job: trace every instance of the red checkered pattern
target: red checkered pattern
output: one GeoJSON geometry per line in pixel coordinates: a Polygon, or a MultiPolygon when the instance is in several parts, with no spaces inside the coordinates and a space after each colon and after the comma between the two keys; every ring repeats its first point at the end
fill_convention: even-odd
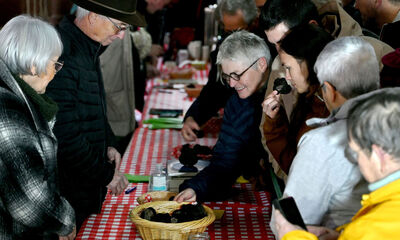
{"type": "MultiPolygon", "coordinates": [[[[162,58],[158,58],[157,68],[160,69],[161,76],[153,78],[148,80],[146,86],[146,93],[150,93],[154,86],[165,85],[167,85],[168,82],[165,80],[163,80],[168,73],[169,70],[163,65],[162,58]]],[[[196,80],[199,84],[203,84],[204,85],[206,84],[208,79],[207,76],[209,70],[209,66],[207,63],[206,68],[207,69],[196,71],[192,78],[196,80]]],[[[190,65],[186,65],[182,68],[190,68],[190,65]]]]}
{"type": "MultiPolygon", "coordinates": [[[[212,239],[274,239],[269,227],[270,213],[271,209],[269,192],[259,191],[251,191],[251,184],[238,184],[234,186],[239,190],[239,194],[230,201],[204,203],[212,208],[225,210],[223,218],[214,222],[206,230],[212,239]]],[[[129,211],[138,205],[136,198],[147,192],[148,184],[144,183],[129,184],[129,188],[137,185],[137,189],[129,194],[123,194],[116,197],[107,195],[100,214],[90,216],[81,227],[76,239],[141,239],[136,228],[129,219],[129,211]]],[[[141,125],[134,134],[121,162],[121,172],[139,175],[149,175],[158,163],[166,165],[167,161],[174,159],[173,149],[186,143],[178,130],[165,129],[151,130],[141,125]]],[[[185,112],[191,104],[191,100],[187,98],[186,93],[178,90],[168,90],[173,93],[163,93],[153,88],[149,93],[143,113],[143,120],[152,117],[148,114],[149,108],[182,108],[185,112]]],[[[209,133],[195,143],[202,145],[213,146],[216,141],[216,134],[209,133]]],[[[199,70],[197,75],[204,79],[206,72],[199,70]]]]}

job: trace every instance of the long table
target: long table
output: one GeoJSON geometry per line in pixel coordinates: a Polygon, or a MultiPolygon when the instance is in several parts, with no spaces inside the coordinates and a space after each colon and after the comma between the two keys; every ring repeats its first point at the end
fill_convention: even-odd
{"type": "MultiPolygon", "coordinates": [[[[269,193],[264,191],[252,191],[250,184],[236,184],[235,188],[240,192],[238,196],[228,201],[204,203],[211,208],[225,210],[224,216],[209,226],[206,231],[212,239],[274,239],[269,227],[271,207],[269,193]]],[[[131,183],[128,187],[138,187],[134,192],[115,197],[108,194],[103,204],[101,213],[91,215],[83,224],[76,239],[141,239],[136,227],[129,219],[129,211],[138,205],[136,198],[147,192],[148,183],[131,183]]],[[[149,175],[158,163],[166,165],[167,161],[175,159],[172,153],[174,148],[185,143],[178,130],[167,129],[151,130],[140,124],[134,134],[122,159],[120,171],[127,173],[139,175],[149,175]]],[[[178,90],[159,91],[156,86],[164,83],[158,79],[149,80],[147,88],[148,92],[142,118],[147,120],[150,116],[148,112],[150,108],[180,108],[187,110],[194,99],[188,98],[185,92],[178,90]]],[[[197,143],[203,145],[214,145],[216,141],[216,134],[207,134],[204,138],[199,139],[197,143]]],[[[207,70],[197,71],[194,77],[198,82],[205,83],[207,75],[207,70]]]]}

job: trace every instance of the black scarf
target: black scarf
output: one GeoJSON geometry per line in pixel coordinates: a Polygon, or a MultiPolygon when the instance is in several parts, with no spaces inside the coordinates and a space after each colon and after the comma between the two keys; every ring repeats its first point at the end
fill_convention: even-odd
{"type": "Polygon", "coordinates": [[[39,94],[30,86],[23,80],[17,75],[14,74],[14,77],[24,93],[33,103],[37,108],[46,121],[48,122],[53,119],[58,111],[58,107],[56,103],[46,95],[44,94],[39,94]]]}

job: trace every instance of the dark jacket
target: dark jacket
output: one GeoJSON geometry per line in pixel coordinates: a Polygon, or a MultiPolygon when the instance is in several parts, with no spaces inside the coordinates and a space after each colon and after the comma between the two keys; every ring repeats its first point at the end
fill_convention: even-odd
{"type": "Polygon", "coordinates": [[[18,84],[7,68],[4,62],[0,59],[0,191],[0,239],[48,239],[51,233],[55,234],[66,235],[70,233],[75,224],[75,216],[72,208],[64,198],[60,196],[57,183],[57,164],[56,159],[57,141],[51,130],[50,126],[18,84]]]}
{"type": "Polygon", "coordinates": [[[99,56],[104,49],[100,44],[90,39],[73,23],[75,17],[69,16],[63,19],[57,29],[64,45],[64,51],[60,58],[64,63],[63,68],[48,85],[47,94],[57,102],[59,106],[54,132],[59,141],[58,161],[59,167],[61,192],[75,209],[77,216],[77,224],[79,225],[81,220],[90,214],[100,212],[102,204],[107,190],[106,186],[111,182],[114,172],[114,165],[108,162],[107,153],[107,147],[111,145],[114,137],[107,120],[104,88],[99,63],[99,56]]]}
{"type": "Polygon", "coordinates": [[[210,165],[197,174],[196,176],[180,185],[180,192],[187,188],[191,188],[196,192],[197,200],[201,201],[208,200],[217,200],[229,197],[232,185],[242,173],[245,177],[258,175],[259,171],[259,160],[266,155],[261,142],[261,133],[259,129],[262,109],[261,105],[265,92],[265,88],[245,99],[240,99],[236,92],[230,97],[224,109],[223,121],[220,134],[216,144],[213,150],[213,155],[210,161],[210,165]]]}
{"type": "Polygon", "coordinates": [[[207,122],[211,117],[216,116],[219,109],[224,108],[228,100],[234,91],[229,85],[223,83],[217,76],[217,68],[216,61],[218,49],[210,53],[211,67],[208,78],[208,82],[203,88],[199,96],[192,104],[185,115],[185,119],[191,116],[198,124],[200,126],[207,122]]]}
{"type": "Polygon", "coordinates": [[[400,29],[400,21],[395,21],[397,22],[389,23],[385,24],[382,28],[380,35],[381,42],[382,41],[386,43],[395,49],[398,48],[400,48],[400,33],[399,35],[400,29]]]}

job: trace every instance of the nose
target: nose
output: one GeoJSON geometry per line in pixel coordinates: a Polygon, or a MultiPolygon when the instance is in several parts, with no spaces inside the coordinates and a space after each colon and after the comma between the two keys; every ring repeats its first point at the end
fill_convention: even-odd
{"type": "Polygon", "coordinates": [[[291,80],[291,76],[288,69],[286,69],[285,72],[285,77],[287,80],[291,80]]]}
{"type": "Polygon", "coordinates": [[[232,79],[230,79],[229,82],[229,86],[232,88],[234,88],[236,85],[238,81],[236,81],[232,79]]]}

